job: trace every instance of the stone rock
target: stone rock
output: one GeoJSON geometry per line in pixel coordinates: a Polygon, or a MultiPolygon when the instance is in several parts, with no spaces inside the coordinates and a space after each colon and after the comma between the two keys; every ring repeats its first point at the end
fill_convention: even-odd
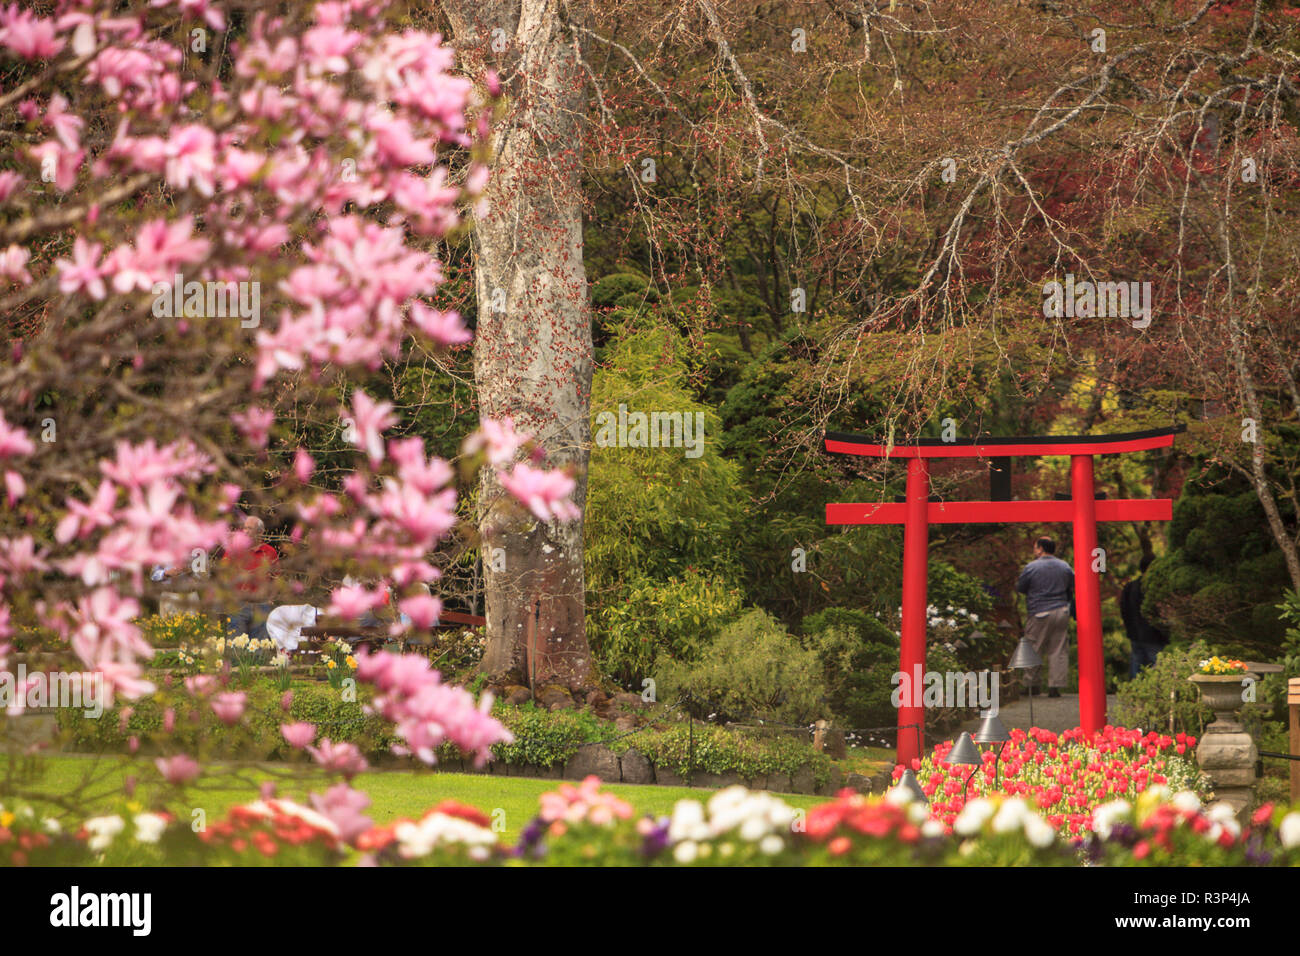
{"type": "Polygon", "coordinates": [[[766,775],[757,775],[748,782],[749,788],[753,790],[768,790],[768,779],[766,775]]]}
{"type": "Polygon", "coordinates": [[[785,774],[778,773],[768,775],[768,790],[777,793],[790,793],[795,791],[792,785],[791,778],[785,774]]]}
{"type": "Polygon", "coordinates": [[[651,784],[655,782],[654,770],[647,757],[634,749],[630,749],[620,758],[621,778],[624,783],[637,784],[651,784]]]}
{"type": "Polygon", "coordinates": [[[603,781],[616,783],[621,781],[621,773],[618,756],[606,746],[599,744],[591,744],[581,747],[564,767],[564,779],[581,780],[590,775],[595,775],[603,781]]]}
{"type": "Polygon", "coordinates": [[[824,751],[831,759],[843,760],[847,755],[847,748],[844,730],[831,728],[825,732],[824,751]]]}
{"type": "Polygon", "coordinates": [[[862,794],[868,794],[872,792],[873,784],[871,779],[859,773],[849,773],[845,778],[844,785],[862,794]]]}
{"type": "Polygon", "coordinates": [[[646,702],[641,699],[640,695],[628,692],[620,692],[612,696],[613,703],[618,705],[635,707],[639,709],[647,706],[646,702]]]}
{"type": "Polygon", "coordinates": [[[504,689],[504,702],[513,706],[519,706],[527,702],[532,699],[532,694],[528,688],[520,685],[507,685],[504,689]]]}
{"type": "Polygon", "coordinates": [[[614,723],[616,731],[626,733],[636,729],[639,724],[638,720],[635,716],[629,715],[623,715],[615,718],[614,723]]]}
{"type": "Polygon", "coordinates": [[[832,766],[827,783],[822,786],[819,791],[821,795],[832,796],[836,794],[843,786],[842,773],[838,766],[832,766]]]}
{"type": "Polygon", "coordinates": [[[805,765],[801,767],[792,775],[791,780],[793,792],[804,794],[814,794],[815,790],[815,782],[813,772],[810,766],[805,765]]]}
{"type": "Polygon", "coordinates": [[[687,785],[685,780],[681,775],[670,769],[656,766],[654,769],[655,777],[655,782],[660,785],[683,787],[687,785]]]}
{"type": "Polygon", "coordinates": [[[552,684],[544,686],[537,696],[538,705],[547,710],[569,709],[575,706],[573,698],[568,689],[561,686],[552,684]]]}
{"type": "Polygon", "coordinates": [[[586,694],[585,701],[588,707],[597,707],[601,705],[608,699],[608,695],[599,689],[595,689],[586,694]]]}

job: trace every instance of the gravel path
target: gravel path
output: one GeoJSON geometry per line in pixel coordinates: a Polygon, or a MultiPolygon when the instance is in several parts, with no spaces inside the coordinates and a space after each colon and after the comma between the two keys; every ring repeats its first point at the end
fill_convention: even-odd
{"type": "MultiPolygon", "coordinates": [[[[1032,697],[1033,720],[1031,725],[1030,718],[1030,697],[1023,697],[1015,702],[1001,707],[999,716],[1006,729],[1027,729],[1034,726],[1058,733],[1079,726],[1079,713],[1078,694],[1063,693],[1060,698],[1052,699],[1043,695],[1032,697]]],[[[1112,694],[1107,696],[1107,713],[1111,714],[1117,705],[1117,696],[1112,694]]],[[[979,719],[964,723],[960,729],[973,732],[978,728],[979,719]]]]}

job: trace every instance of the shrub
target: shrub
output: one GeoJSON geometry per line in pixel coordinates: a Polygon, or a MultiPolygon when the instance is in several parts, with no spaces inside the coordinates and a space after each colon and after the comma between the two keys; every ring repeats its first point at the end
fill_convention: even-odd
{"type": "Polygon", "coordinates": [[[660,681],[665,698],[684,693],[698,699],[694,711],[715,713],[721,719],[739,720],[753,716],[795,724],[805,724],[825,715],[828,708],[825,702],[826,688],[817,652],[801,647],[799,641],[762,610],[753,609],[725,628],[694,664],[668,663],[660,681]]]}
{"type": "MultiPolygon", "coordinates": [[[[176,710],[175,730],[168,738],[168,749],[214,757],[250,759],[284,759],[292,752],[279,731],[282,723],[309,722],[315,725],[321,738],[355,743],[362,752],[372,757],[387,753],[397,740],[390,724],[381,717],[362,712],[367,690],[359,689],[357,702],[346,702],[338,691],[319,683],[296,683],[287,715],[281,707],[281,691],[270,682],[259,682],[245,689],[248,704],[240,722],[230,727],[218,720],[206,703],[185,696],[172,705],[176,710]]],[[[59,708],[59,726],[68,736],[72,749],[93,752],[125,751],[130,737],[145,741],[162,734],[166,704],[161,694],[134,702],[129,717],[123,722],[120,708],[106,709],[98,719],[87,718],[79,709],[59,708]]]]}
{"type": "Polygon", "coordinates": [[[1160,652],[1154,665],[1142,670],[1134,680],[1120,685],[1118,692],[1118,704],[1112,720],[1116,725],[1170,732],[1170,714],[1174,715],[1172,731],[1201,735],[1206,724],[1213,719],[1213,712],[1202,704],[1196,686],[1187,679],[1197,669],[1200,661],[1210,656],[1210,649],[1204,642],[1198,641],[1191,644],[1170,644],[1160,652]]]}

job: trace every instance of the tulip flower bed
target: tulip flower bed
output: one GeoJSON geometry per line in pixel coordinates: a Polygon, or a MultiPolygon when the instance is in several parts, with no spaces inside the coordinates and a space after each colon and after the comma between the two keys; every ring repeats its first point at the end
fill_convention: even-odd
{"type": "Polygon", "coordinates": [[[474,807],[446,800],[417,819],[375,826],[363,815],[367,798],[342,784],[312,798],[314,808],[271,796],[239,807],[194,833],[190,820],[128,806],[126,814],[98,816],[70,833],[24,807],[0,811],[0,866],[23,865],[780,865],[1294,866],[1300,864],[1300,809],[1264,806],[1242,827],[1222,805],[1205,810],[1195,794],[1153,785],[1132,801],[1115,799],[1091,811],[1088,835],[1075,841],[1060,833],[1021,796],[1000,795],[971,799],[948,825],[906,790],[896,789],[879,798],[849,792],[805,812],[768,793],[733,787],[717,792],[706,802],[681,800],[668,817],[638,816],[628,802],[601,790],[598,778],[590,777],[579,786],[566,784],[542,796],[540,811],[513,846],[500,842],[498,821],[474,807]]]}
{"type": "MultiPolygon", "coordinates": [[[[912,766],[936,817],[951,828],[968,800],[995,794],[1022,797],[1046,818],[1052,827],[1078,839],[1089,831],[1091,810],[1116,798],[1132,799],[1152,785],[1167,785],[1176,790],[1208,791],[1193,757],[1197,738],[1181,734],[1169,736],[1107,726],[1100,734],[1090,735],[1077,728],[1058,734],[1038,728],[1011,731],[1011,741],[983,749],[981,767],[950,764],[947,760],[954,743],[948,740],[912,766]]],[[[901,765],[894,770],[895,781],[902,775],[901,765]]]]}

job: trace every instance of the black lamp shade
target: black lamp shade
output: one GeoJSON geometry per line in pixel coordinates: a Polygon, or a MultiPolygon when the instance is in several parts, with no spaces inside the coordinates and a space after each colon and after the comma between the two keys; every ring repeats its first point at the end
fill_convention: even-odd
{"type": "Polygon", "coordinates": [[[928,804],[928,799],[924,791],[912,770],[909,769],[904,771],[903,775],[895,786],[898,789],[903,789],[911,792],[915,799],[923,803],[928,804]]]}
{"type": "Polygon", "coordinates": [[[951,764],[958,765],[971,765],[978,766],[982,764],[982,758],[969,733],[963,731],[946,760],[951,764]]]}
{"type": "Polygon", "coordinates": [[[996,713],[988,712],[982,716],[981,722],[973,738],[976,743],[1002,743],[1010,740],[1010,735],[996,713]]]}

